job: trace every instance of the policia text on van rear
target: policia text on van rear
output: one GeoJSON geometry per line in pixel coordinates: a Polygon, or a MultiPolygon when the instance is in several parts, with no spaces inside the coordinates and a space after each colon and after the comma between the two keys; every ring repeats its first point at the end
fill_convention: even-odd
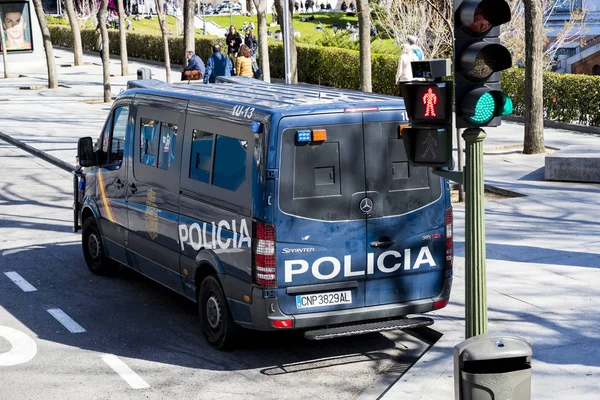
{"type": "Polygon", "coordinates": [[[203,332],[210,344],[219,348],[230,344],[240,327],[259,330],[302,329],[308,339],[317,339],[431,324],[430,318],[406,318],[407,314],[424,313],[447,305],[452,279],[452,212],[447,181],[433,175],[428,168],[409,166],[398,126],[408,123],[401,98],[297,85],[269,84],[247,78],[233,78],[227,83],[208,85],[172,85],[152,80],[135,81],[117,98],[96,146],[89,137],[80,139],[77,153],[82,168],[75,174],[75,230],[82,228],[82,244],[85,260],[92,273],[104,274],[117,264],[123,264],[197,302],[203,332]]]}

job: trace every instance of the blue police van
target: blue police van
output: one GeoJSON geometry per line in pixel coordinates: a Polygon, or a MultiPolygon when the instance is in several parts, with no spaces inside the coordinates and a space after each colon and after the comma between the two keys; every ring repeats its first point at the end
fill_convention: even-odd
{"type": "Polygon", "coordinates": [[[453,253],[451,204],[448,182],[432,173],[431,168],[413,167],[408,163],[400,128],[408,123],[402,98],[304,85],[271,84],[247,78],[229,78],[228,82],[209,85],[173,85],[154,80],[131,81],[130,88],[117,97],[99,139],[81,138],[78,144],[79,169],[74,180],[74,230],[82,229],[82,247],[86,264],[93,273],[105,274],[122,264],[197,302],[202,331],[210,344],[218,349],[232,345],[241,327],[259,330],[295,329],[304,331],[307,339],[321,339],[432,324],[431,318],[406,316],[440,309],[447,304],[451,290],[453,253]]]}

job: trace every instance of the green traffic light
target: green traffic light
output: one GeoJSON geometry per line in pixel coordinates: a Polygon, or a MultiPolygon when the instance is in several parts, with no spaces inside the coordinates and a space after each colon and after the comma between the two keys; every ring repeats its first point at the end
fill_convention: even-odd
{"type": "Polygon", "coordinates": [[[482,95],[478,100],[475,107],[475,111],[474,115],[468,118],[474,123],[479,124],[483,124],[487,122],[493,118],[496,107],[495,100],[493,96],[488,92],[482,95]]]}

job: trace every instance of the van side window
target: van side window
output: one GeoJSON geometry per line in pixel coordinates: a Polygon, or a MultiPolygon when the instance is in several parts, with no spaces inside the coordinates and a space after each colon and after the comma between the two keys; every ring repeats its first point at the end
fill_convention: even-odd
{"type": "Polygon", "coordinates": [[[213,185],[235,192],[246,179],[246,160],[247,142],[242,140],[230,137],[218,135],[216,140],[215,157],[213,173],[213,185]]]}
{"type": "Polygon", "coordinates": [[[177,134],[177,125],[165,122],[161,122],[160,135],[158,159],[158,168],[166,170],[171,166],[171,164],[175,159],[176,144],[177,134]]]}
{"type": "Polygon", "coordinates": [[[192,140],[193,139],[192,145],[189,178],[206,183],[211,183],[211,175],[213,164],[213,148],[214,134],[200,131],[198,130],[193,130],[192,140]]]}
{"type": "Polygon", "coordinates": [[[156,166],[159,140],[159,124],[157,121],[141,118],[141,132],[140,139],[141,137],[140,150],[140,162],[150,166],[156,166]]]}
{"type": "Polygon", "coordinates": [[[129,116],[129,109],[126,105],[115,109],[114,114],[114,124],[112,128],[112,137],[110,149],[110,153],[108,162],[111,164],[122,161],[125,143],[125,139],[126,135],[129,116]]]}

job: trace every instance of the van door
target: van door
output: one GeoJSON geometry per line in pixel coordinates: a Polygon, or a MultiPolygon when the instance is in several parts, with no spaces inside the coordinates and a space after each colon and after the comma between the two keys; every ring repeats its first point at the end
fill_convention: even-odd
{"type": "Polygon", "coordinates": [[[375,266],[367,273],[365,288],[365,306],[403,302],[437,296],[441,290],[445,257],[444,223],[445,199],[442,195],[442,179],[431,173],[431,168],[409,166],[403,142],[399,135],[399,125],[407,122],[398,120],[398,111],[363,113],[367,197],[371,200],[372,210],[367,216],[366,225],[368,264],[375,266]]]}
{"type": "Polygon", "coordinates": [[[125,155],[125,144],[131,140],[132,134],[132,123],[130,119],[130,106],[127,101],[118,101],[105,125],[101,142],[102,165],[94,171],[97,184],[98,206],[100,213],[98,220],[99,226],[104,239],[104,245],[109,257],[126,264],[126,253],[124,245],[127,226],[126,189],[128,165],[128,159],[125,155]]]}
{"type": "Polygon", "coordinates": [[[273,217],[275,227],[278,298],[283,313],[295,314],[363,307],[364,301],[367,249],[365,244],[366,224],[365,214],[360,210],[361,201],[365,198],[365,157],[363,139],[362,117],[360,113],[317,115],[284,118],[280,121],[279,128],[278,154],[279,175],[276,179],[279,187],[273,204],[277,204],[273,217]],[[326,140],[307,143],[299,141],[300,135],[314,135],[316,130],[321,130],[321,135],[326,135],[326,140]]]}
{"type": "Polygon", "coordinates": [[[128,187],[128,218],[129,238],[128,253],[134,268],[154,280],[178,292],[183,293],[183,286],[179,265],[178,217],[179,199],[179,182],[185,115],[183,111],[168,110],[161,104],[154,105],[138,104],[135,121],[135,134],[132,169],[128,187]]]}

